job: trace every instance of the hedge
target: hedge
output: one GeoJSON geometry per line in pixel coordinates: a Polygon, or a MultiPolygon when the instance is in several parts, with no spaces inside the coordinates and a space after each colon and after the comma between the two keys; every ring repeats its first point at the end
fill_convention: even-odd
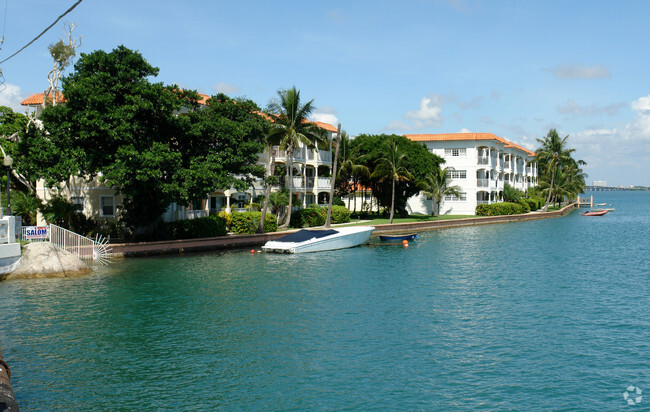
{"type": "Polygon", "coordinates": [[[506,215],[521,214],[525,213],[522,205],[513,203],[505,202],[489,204],[481,204],[477,205],[476,210],[476,216],[497,216],[506,215]]]}
{"type": "MultiPolygon", "coordinates": [[[[294,228],[321,226],[325,224],[327,215],[327,208],[314,205],[306,208],[297,210],[292,214],[290,226],[294,228]]],[[[350,221],[350,211],[344,206],[332,205],[331,224],[346,223],[350,221]]]]}
{"type": "MultiPolygon", "coordinates": [[[[262,212],[254,211],[250,211],[248,212],[236,212],[232,213],[230,227],[231,231],[237,234],[252,234],[256,233],[261,219],[262,212]]],[[[271,213],[267,213],[265,219],[264,228],[264,232],[273,232],[277,231],[277,218],[271,213]]]]}
{"type": "Polygon", "coordinates": [[[222,236],[227,235],[226,221],[223,217],[215,216],[211,216],[174,222],[170,223],[171,227],[172,235],[174,239],[181,239],[200,238],[222,236]]]}

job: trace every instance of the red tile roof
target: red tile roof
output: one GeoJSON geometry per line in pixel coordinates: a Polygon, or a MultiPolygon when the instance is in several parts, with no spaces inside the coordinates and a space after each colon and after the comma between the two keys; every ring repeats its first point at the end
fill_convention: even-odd
{"type": "Polygon", "coordinates": [[[440,134],[409,134],[403,135],[410,140],[418,142],[435,141],[450,141],[473,140],[493,140],[503,144],[507,147],[512,148],[516,148],[525,152],[529,156],[535,156],[535,153],[503,138],[491,133],[444,133],[440,134]]]}
{"type": "MultiPolygon", "coordinates": [[[[33,105],[42,105],[43,103],[45,93],[35,93],[25,99],[21,102],[21,105],[26,105],[24,106],[33,105]]],[[[57,95],[59,103],[60,102],[65,102],[65,100],[62,93],[58,91],[57,95]]],[[[50,94],[49,95],[50,100],[52,96],[51,94],[50,94]]]]}

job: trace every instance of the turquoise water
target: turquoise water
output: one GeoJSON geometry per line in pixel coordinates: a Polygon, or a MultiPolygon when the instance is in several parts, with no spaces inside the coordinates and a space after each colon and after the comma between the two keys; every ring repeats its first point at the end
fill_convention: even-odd
{"type": "MultiPolygon", "coordinates": [[[[372,241],[370,245],[347,250],[292,256],[235,252],[174,257],[124,260],[89,276],[73,279],[14,281],[0,283],[0,346],[13,371],[12,383],[22,410],[308,410],[612,410],[629,408],[622,395],[630,384],[650,393],[650,241],[650,192],[594,192],[597,202],[613,203],[617,210],[603,217],[582,217],[577,211],[558,219],[423,232],[409,248],[372,241]]],[[[650,406],[650,396],[634,409],[650,406]]]]}

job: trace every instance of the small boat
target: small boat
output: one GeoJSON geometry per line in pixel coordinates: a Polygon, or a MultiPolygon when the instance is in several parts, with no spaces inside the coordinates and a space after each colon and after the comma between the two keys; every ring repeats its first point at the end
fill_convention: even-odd
{"type": "Polygon", "coordinates": [[[391,235],[379,235],[380,240],[384,241],[388,241],[409,240],[415,240],[417,237],[417,233],[412,233],[414,234],[391,235]]]}
{"type": "Polygon", "coordinates": [[[266,243],[262,248],[265,251],[279,253],[301,253],[333,250],[354,247],[366,242],[375,228],[372,226],[354,226],[352,227],[342,227],[334,229],[302,229],[296,232],[266,243]]]}
{"type": "Polygon", "coordinates": [[[594,205],[598,206],[605,206],[608,204],[604,203],[598,203],[594,205]]]}
{"type": "Polygon", "coordinates": [[[604,210],[600,211],[588,211],[581,214],[584,216],[602,216],[608,213],[608,211],[604,210]]]}

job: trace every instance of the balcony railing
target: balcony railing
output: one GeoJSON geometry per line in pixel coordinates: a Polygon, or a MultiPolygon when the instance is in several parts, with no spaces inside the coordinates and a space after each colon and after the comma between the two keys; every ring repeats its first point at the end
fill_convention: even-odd
{"type": "Polygon", "coordinates": [[[477,187],[488,187],[489,185],[489,179],[477,179],[477,187]]]}
{"type": "Polygon", "coordinates": [[[331,181],[329,177],[319,177],[318,180],[317,185],[318,183],[318,189],[330,189],[331,185],[331,181]]]}
{"type": "Polygon", "coordinates": [[[504,168],[508,169],[512,166],[510,166],[510,161],[505,161],[504,164],[504,168]]]}
{"type": "Polygon", "coordinates": [[[489,161],[489,158],[487,157],[478,157],[478,161],[477,164],[480,165],[488,165],[489,161]]]}

